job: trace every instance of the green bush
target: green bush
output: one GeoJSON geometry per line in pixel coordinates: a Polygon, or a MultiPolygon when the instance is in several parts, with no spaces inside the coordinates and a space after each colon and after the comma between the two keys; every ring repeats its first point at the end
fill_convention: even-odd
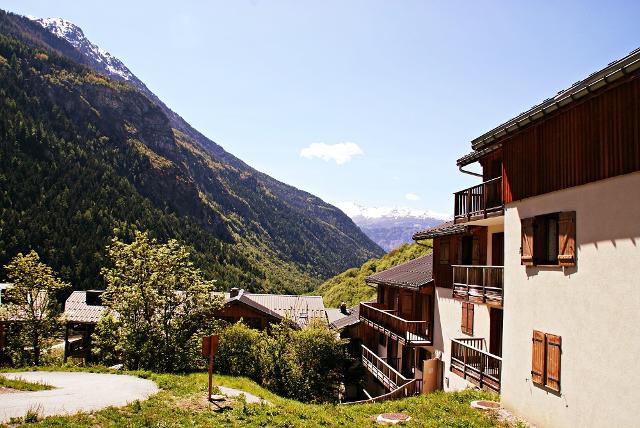
{"type": "Polygon", "coordinates": [[[237,376],[247,376],[279,395],[305,402],[336,402],[346,372],[353,362],[346,351],[344,343],[324,323],[315,322],[303,330],[294,330],[287,320],[271,327],[271,334],[251,329],[240,322],[226,328],[222,334],[215,362],[215,368],[219,373],[237,376]]]}

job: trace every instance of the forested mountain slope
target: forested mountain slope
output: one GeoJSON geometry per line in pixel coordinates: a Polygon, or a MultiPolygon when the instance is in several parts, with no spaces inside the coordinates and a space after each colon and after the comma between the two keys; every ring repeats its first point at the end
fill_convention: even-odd
{"type": "Polygon", "coordinates": [[[15,253],[33,248],[77,289],[101,286],[99,270],[104,264],[104,249],[113,233],[129,236],[134,229],[147,230],[160,239],[176,238],[193,248],[197,264],[220,283],[221,288],[237,285],[253,290],[297,292],[308,290],[325,278],[383,252],[339,210],[314,197],[257,172],[200,135],[177,116],[155,98],[129,82],[117,82],[90,68],[90,61],[67,41],[57,37],[35,22],[16,15],[0,12],[0,264],[5,264],[15,253]]]}
{"type": "Polygon", "coordinates": [[[360,268],[352,268],[335,276],[324,283],[312,293],[323,296],[325,306],[330,307],[338,307],[342,301],[346,303],[348,307],[354,306],[360,302],[375,300],[376,296],[376,287],[366,284],[364,278],[427,254],[432,253],[431,241],[424,245],[414,244],[404,244],[398,248],[391,251],[378,259],[372,259],[366,262],[360,268]]]}

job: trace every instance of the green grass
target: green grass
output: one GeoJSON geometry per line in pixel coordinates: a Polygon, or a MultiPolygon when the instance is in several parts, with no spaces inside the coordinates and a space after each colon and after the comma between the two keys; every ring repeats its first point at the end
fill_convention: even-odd
{"type": "MultiPolygon", "coordinates": [[[[493,416],[470,408],[469,402],[479,399],[497,399],[494,395],[482,391],[467,390],[455,393],[442,392],[382,403],[352,405],[306,404],[276,396],[248,379],[216,375],[214,379],[214,385],[223,385],[244,390],[270,401],[274,405],[246,405],[241,400],[234,402],[233,409],[217,414],[206,400],[207,380],[206,372],[179,375],[157,374],[146,372],[125,372],[154,380],[163,391],[145,401],[138,401],[121,408],[109,408],[90,414],[79,414],[72,416],[49,417],[29,426],[46,427],[87,427],[91,426],[112,427],[213,427],[217,426],[242,427],[374,427],[369,416],[390,412],[404,412],[413,417],[406,427],[483,427],[504,426],[493,416]]],[[[90,371],[111,372],[106,369],[99,368],[90,371]]],[[[79,370],[69,368],[63,370],[79,370]]]]}
{"type": "Polygon", "coordinates": [[[33,391],[48,390],[53,388],[52,386],[42,383],[34,382],[30,382],[20,379],[10,379],[0,375],[0,388],[8,388],[21,391],[33,391]]]}

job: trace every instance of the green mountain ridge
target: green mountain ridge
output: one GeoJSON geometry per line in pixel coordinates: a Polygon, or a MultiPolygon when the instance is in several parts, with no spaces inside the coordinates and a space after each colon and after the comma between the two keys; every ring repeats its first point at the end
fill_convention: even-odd
{"type": "Polygon", "coordinates": [[[104,249],[114,232],[128,238],[135,229],[148,231],[161,240],[176,238],[192,248],[196,264],[224,288],[239,286],[253,291],[302,292],[310,290],[325,278],[383,252],[341,212],[310,194],[295,189],[254,170],[238,160],[235,166],[213,155],[210,147],[174,126],[164,107],[130,84],[109,79],[91,68],[72,46],[26,18],[0,11],[0,264],[4,265],[15,253],[33,248],[77,290],[102,286],[99,271],[105,262],[104,249]]]}
{"type": "Polygon", "coordinates": [[[365,277],[369,276],[409,261],[432,252],[431,241],[427,241],[425,245],[415,244],[405,244],[391,251],[380,258],[375,258],[367,261],[361,267],[349,269],[333,277],[314,290],[313,294],[322,296],[326,307],[337,307],[344,301],[349,308],[361,302],[375,300],[376,294],[376,288],[366,284],[365,277]]]}

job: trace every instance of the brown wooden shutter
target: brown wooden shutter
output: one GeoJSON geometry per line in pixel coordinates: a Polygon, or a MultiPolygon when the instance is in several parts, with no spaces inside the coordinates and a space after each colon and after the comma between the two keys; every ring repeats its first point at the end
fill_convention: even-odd
{"type": "Polygon", "coordinates": [[[561,338],[562,337],[550,334],[546,334],[546,385],[548,388],[558,392],[560,391],[560,377],[561,355],[561,338]]]}
{"type": "Polygon", "coordinates": [[[562,266],[575,266],[576,262],[575,235],[576,237],[575,211],[571,211],[569,212],[562,212],[559,214],[558,233],[559,238],[558,255],[558,264],[562,266]]]}
{"type": "Polygon", "coordinates": [[[474,304],[463,302],[462,305],[462,314],[461,331],[465,334],[469,335],[473,335],[474,308],[474,304]]]}
{"type": "Polygon", "coordinates": [[[534,247],[533,237],[534,233],[534,218],[525,218],[521,220],[521,264],[527,266],[532,266],[534,265],[533,261],[534,247]]]}
{"type": "Polygon", "coordinates": [[[481,263],[481,257],[480,253],[481,251],[480,240],[479,236],[475,235],[474,235],[472,239],[472,265],[480,265],[481,263]]]}
{"type": "Polygon", "coordinates": [[[545,364],[545,334],[539,331],[534,330],[532,340],[532,367],[531,372],[532,378],[532,382],[539,385],[544,385],[544,376],[545,372],[544,368],[545,364]]]}

